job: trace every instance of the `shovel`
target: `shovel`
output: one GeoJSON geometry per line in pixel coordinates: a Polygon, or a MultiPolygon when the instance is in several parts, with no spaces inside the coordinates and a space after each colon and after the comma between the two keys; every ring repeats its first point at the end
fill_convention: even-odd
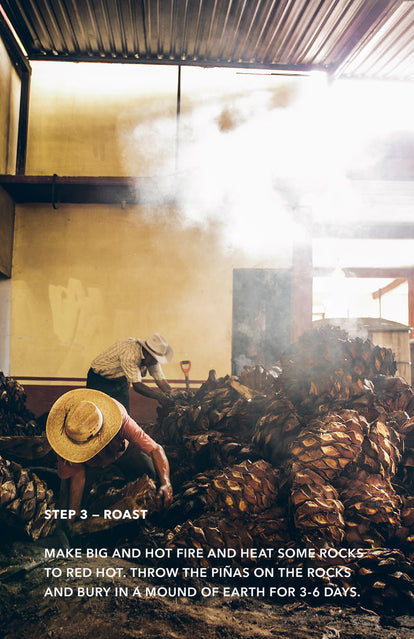
{"type": "Polygon", "coordinates": [[[180,362],[181,369],[185,376],[186,388],[187,391],[190,390],[190,386],[189,377],[188,375],[191,368],[191,361],[187,360],[184,360],[180,362]]]}

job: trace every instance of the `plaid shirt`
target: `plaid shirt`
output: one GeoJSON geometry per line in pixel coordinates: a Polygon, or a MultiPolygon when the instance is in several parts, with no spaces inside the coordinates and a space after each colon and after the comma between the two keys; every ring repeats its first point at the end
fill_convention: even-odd
{"type": "MultiPolygon", "coordinates": [[[[142,345],[142,341],[134,338],[127,338],[114,344],[104,352],[98,356],[92,361],[91,366],[94,372],[108,379],[114,379],[125,376],[130,383],[140,382],[147,369],[141,362],[143,358],[142,345]]],[[[148,371],[154,379],[159,380],[166,379],[158,362],[156,365],[148,367],[148,371]]]]}

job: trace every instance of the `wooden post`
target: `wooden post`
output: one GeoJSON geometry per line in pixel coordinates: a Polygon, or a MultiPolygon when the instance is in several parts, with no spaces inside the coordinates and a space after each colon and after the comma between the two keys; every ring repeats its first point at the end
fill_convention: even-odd
{"type": "Polygon", "coordinates": [[[410,348],[411,370],[411,382],[414,382],[414,273],[410,272],[407,279],[408,283],[408,323],[411,328],[410,335],[410,348]]]}
{"type": "Polygon", "coordinates": [[[26,166],[27,145],[30,93],[31,73],[26,71],[21,75],[21,83],[20,102],[19,115],[18,134],[17,147],[16,170],[16,175],[24,175],[26,166]]]}
{"type": "Polygon", "coordinates": [[[408,283],[408,323],[411,328],[410,339],[414,339],[414,273],[410,273],[407,279],[408,283]]]}
{"type": "Polygon", "coordinates": [[[16,39],[10,22],[0,3],[0,36],[3,41],[11,61],[21,81],[18,131],[16,169],[16,175],[25,175],[27,144],[30,90],[31,78],[31,66],[19,43],[16,39]]]}
{"type": "Polygon", "coordinates": [[[306,331],[312,327],[313,275],[312,238],[311,230],[312,224],[312,214],[310,208],[300,207],[295,211],[295,217],[299,227],[297,237],[294,238],[292,252],[292,274],[291,297],[291,341],[294,342],[306,331]]]}

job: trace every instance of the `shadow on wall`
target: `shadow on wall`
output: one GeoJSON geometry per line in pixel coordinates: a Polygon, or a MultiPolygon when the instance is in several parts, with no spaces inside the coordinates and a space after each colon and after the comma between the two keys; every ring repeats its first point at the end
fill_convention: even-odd
{"type": "MultiPolygon", "coordinates": [[[[96,352],[98,352],[102,333],[102,319],[104,315],[104,305],[101,292],[96,288],[88,288],[86,292],[83,284],[77,279],[69,278],[67,286],[55,285],[49,285],[49,298],[52,317],[53,332],[61,344],[67,347],[67,352],[60,364],[57,374],[62,374],[66,371],[76,369],[79,364],[79,350],[88,345],[94,353],[94,346],[96,342],[96,352]]],[[[89,357],[86,353],[84,365],[86,371],[89,365],[89,357]]]]}

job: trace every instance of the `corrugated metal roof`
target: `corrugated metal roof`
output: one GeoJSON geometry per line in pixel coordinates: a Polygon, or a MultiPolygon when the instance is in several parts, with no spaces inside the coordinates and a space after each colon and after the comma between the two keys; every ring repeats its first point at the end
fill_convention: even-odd
{"type": "Polygon", "coordinates": [[[31,60],[43,59],[105,61],[243,67],[298,72],[321,69],[342,77],[368,77],[386,79],[414,80],[414,1],[408,0],[118,0],[0,0],[31,60]]]}

